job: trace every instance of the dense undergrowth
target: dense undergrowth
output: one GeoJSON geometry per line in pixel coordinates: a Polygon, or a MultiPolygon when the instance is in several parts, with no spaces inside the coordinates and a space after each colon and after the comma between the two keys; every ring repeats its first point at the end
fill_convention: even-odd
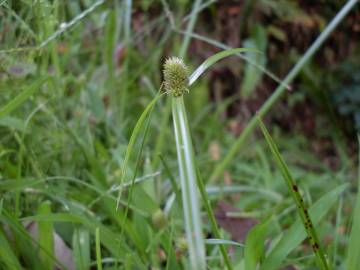
{"type": "Polygon", "coordinates": [[[360,236],[358,187],[356,131],[360,124],[359,107],[358,45],[349,36],[349,50],[339,56],[325,40],[329,40],[341,49],[343,30],[355,29],[359,8],[355,1],[348,1],[346,13],[341,5],[332,3],[321,17],[290,1],[246,1],[241,5],[234,1],[227,5],[220,1],[93,1],[4,1],[0,2],[0,269],[115,269],[206,269],[202,262],[197,266],[192,261],[203,255],[208,269],[318,269],[358,269],[360,247],[356,239],[360,236]],[[163,65],[168,56],[180,56],[189,67],[190,87],[181,98],[162,95],[163,65]],[[194,235],[185,229],[193,201],[185,205],[182,173],[189,168],[189,159],[195,184],[200,185],[200,193],[190,186],[199,205],[194,235]],[[190,127],[178,138],[184,114],[190,127]],[[303,27],[310,29],[299,42],[291,31],[302,33],[303,27]],[[188,141],[193,147],[190,152],[180,153],[188,141]],[[249,50],[230,50],[215,54],[230,47],[244,47],[249,50]],[[192,247],[191,238],[202,239],[192,247]],[[260,116],[266,124],[258,129],[260,116]],[[189,256],[189,250],[198,256],[189,256]]]}

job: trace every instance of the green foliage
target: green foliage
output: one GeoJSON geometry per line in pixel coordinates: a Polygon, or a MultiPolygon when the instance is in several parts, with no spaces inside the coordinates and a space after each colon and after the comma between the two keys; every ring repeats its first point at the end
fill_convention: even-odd
{"type": "MultiPolygon", "coordinates": [[[[0,1],[0,269],[46,270],[55,267],[69,269],[68,261],[56,253],[59,238],[66,244],[62,251],[71,253],[76,269],[169,269],[174,270],[193,269],[191,259],[200,261],[200,268],[226,269],[278,269],[286,264],[301,269],[309,269],[315,265],[315,256],[309,256],[302,243],[306,235],[288,191],[265,148],[262,140],[247,140],[258,123],[254,119],[238,138],[227,131],[232,121],[223,115],[239,96],[251,98],[266,76],[280,85],[277,90],[259,111],[262,116],[267,115],[280,96],[305,66],[308,60],[356,2],[351,0],[305,55],[297,59],[298,63],[283,81],[273,73],[268,52],[272,49],[272,36],[285,37],[285,30],[253,22],[252,12],[258,8],[268,11],[267,15],[290,22],[295,14],[301,23],[309,19],[299,5],[284,1],[246,1],[249,23],[242,26],[246,48],[233,49],[218,40],[196,34],[208,16],[214,16],[222,1],[130,1],[89,1],[29,1],[0,1]],[[204,73],[216,63],[234,55],[244,61],[238,61],[243,79],[234,90],[241,92],[214,105],[209,99],[208,81],[204,73]],[[160,93],[163,80],[162,69],[165,59],[172,55],[179,55],[193,71],[185,88],[191,88],[191,93],[175,100],[160,93]],[[225,200],[240,209],[240,213],[226,212],[233,221],[255,219],[259,221],[242,243],[220,223],[216,203],[225,200]],[[192,53],[199,47],[208,58],[198,66],[199,58],[192,53]],[[178,138],[174,138],[170,119],[172,111],[178,138]],[[223,50],[214,54],[203,42],[223,50]],[[192,221],[193,233],[185,229],[188,220],[192,221]],[[202,41],[188,48],[193,38],[202,41]],[[38,227],[38,233],[33,233],[32,226],[38,227]]],[[[309,213],[321,239],[333,234],[335,228],[352,224],[352,235],[340,234],[336,250],[331,239],[324,251],[334,250],[334,257],[353,268],[356,263],[358,244],[352,240],[357,233],[357,211],[352,219],[344,210],[354,205],[354,192],[349,188],[337,213],[331,210],[346,187],[341,184],[353,178],[354,166],[350,161],[333,170],[324,165],[321,159],[307,150],[312,142],[308,139],[279,132],[274,125],[274,136],[295,180],[301,182],[304,197],[310,204],[309,213]]],[[[342,85],[335,84],[329,100],[348,116],[357,117],[356,89],[359,83],[357,75],[352,71],[351,79],[342,85]]],[[[315,89],[311,75],[326,78],[312,66],[300,75],[308,88],[315,89]]],[[[225,10],[233,12],[236,8],[226,6],[225,10]]],[[[294,59],[285,52],[284,58],[294,59]]]]}

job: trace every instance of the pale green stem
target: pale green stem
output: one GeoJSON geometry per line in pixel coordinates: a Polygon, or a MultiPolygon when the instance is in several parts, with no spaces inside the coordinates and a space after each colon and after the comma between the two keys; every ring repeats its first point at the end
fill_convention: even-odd
{"type": "Polygon", "coordinates": [[[196,176],[194,154],[187,118],[182,96],[177,98],[172,98],[172,105],[173,119],[179,167],[182,196],[186,234],[188,245],[191,265],[193,270],[205,270],[206,268],[204,243],[202,235],[202,227],[200,207],[199,203],[196,176]]]}

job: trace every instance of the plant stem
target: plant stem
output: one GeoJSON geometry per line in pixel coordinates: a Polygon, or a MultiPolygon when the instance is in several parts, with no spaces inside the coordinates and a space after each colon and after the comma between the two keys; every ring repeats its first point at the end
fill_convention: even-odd
{"type": "Polygon", "coordinates": [[[193,31],[197,17],[197,9],[198,11],[202,1],[203,0],[196,0],[194,4],[193,3],[192,11],[190,15],[191,16],[187,26],[186,33],[180,50],[179,55],[180,58],[184,58],[188,49],[191,37],[191,34],[193,31]]]}
{"type": "MultiPolygon", "coordinates": [[[[297,63],[291,70],[280,85],[276,89],[269,99],[264,103],[258,112],[259,117],[263,117],[280,98],[286,89],[286,85],[290,84],[293,80],[299,73],[304,66],[316,52],[337,26],[357,3],[359,0],[349,0],[333,19],[297,63]]],[[[257,120],[256,116],[253,116],[247,126],[243,131],[239,137],[230,149],[225,157],[220,164],[216,166],[210,178],[210,181],[214,181],[224,172],[227,167],[233,160],[235,156],[243,145],[248,136],[252,133],[256,126],[257,120]]]]}
{"type": "Polygon", "coordinates": [[[206,268],[204,243],[202,235],[201,215],[198,197],[198,193],[196,179],[195,163],[192,143],[185,109],[182,96],[177,98],[172,98],[173,118],[177,152],[178,158],[180,178],[182,193],[182,197],[185,223],[186,235],[188,243],[191,265],[193,270],[205,270],[206,268]]]}

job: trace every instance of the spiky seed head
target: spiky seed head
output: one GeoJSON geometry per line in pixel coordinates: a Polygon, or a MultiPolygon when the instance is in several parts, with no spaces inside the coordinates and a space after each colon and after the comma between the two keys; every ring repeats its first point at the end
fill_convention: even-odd
{"type": "Polygon", "coordinates": [[[164,76],[164,86],[167,93],[171,94],[175,97],[181,97],[185,92],[189,92],[188,87],[188,81],[189,73],[188,69],[183,60],[177,57],[172,57],[167,59],[166,60],[164,66],[163,72],[164,76]]]}

